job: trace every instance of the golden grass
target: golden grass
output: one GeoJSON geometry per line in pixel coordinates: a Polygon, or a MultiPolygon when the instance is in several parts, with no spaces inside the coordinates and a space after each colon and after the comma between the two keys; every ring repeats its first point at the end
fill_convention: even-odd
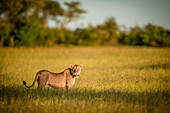
{"type": "Polygon", "coordinates": [[[170,106],[170,48],[158,48],[136,47],[71,47],[73,48],[58,47],[54,48],[0,48],[0,111],[4,112],[40,112],[47,113],[45,112],[57,113],[66,112],[73,113],[77,112],[84,113],[94,112],[101,113],[115,113],[113,112],[121,113],[125,112],[134,113],[138,112],[141,113],[147,112],[164,113],[170,112],[169,108],[170,106]],[[69,92],[58,89],[53,89],[48,86],[42,91],[37,91],[36,88],[37,84],[31,89],[27,89],[22,85],[22,81],[25,80],[29,86],[32,82],[35,76],[36,72],[42,69],[46,69],[55,72],[60,72],[69,67],[69,64],[80,64],[80,63],[84,64],[80,77],[76,81],[73,91],[69,92]]]}

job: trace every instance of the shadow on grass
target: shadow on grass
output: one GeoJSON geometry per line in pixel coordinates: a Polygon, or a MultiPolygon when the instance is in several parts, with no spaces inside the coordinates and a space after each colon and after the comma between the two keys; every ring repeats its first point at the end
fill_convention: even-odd
{"type": "Polygon", "coordinates": [[[170,61],[169,63],[167,62],[159,62],[151,64],[147,64],[145,65],[140,67],[139,69],[170,69],[170,61]]]}
{"type": "Polygon", "coordinates": [[[57,89],[47,88],[42,91],[35,89],[27,89],[23,86],[5,86],[1,85],[0,88],[0,98],[3,102],[6,98],[10,103],[10,99],[12,98],[17,100],[18,99],[22,99],[27,98],[34,99],[39,98],[48,100],[51,99],[55,98],[59,99],[78,100],[92,101],[97,102],[95,101],[114,102],[123,102],[132,104],[149,105],[153,106],[157,106],[161,104],[166,105],[170,104],[169,101],[170,93],[168,92],[159,91],[155,92],[143,92],[139,93],[133,92],[123,92],[117,91],[113,89],[97,91],[84,88],[85,89],[73,89],[72,91],[68,91],[60,89],[57,89]]]}
{"type": "MultiPolygon", "coordinates": [[[[170,69],[170,62],[165,62],[165,61],[158,61],[158,62],[145,62],[146,63],[138,64],[138,65],[130,66],[130,68],[135,68],[135,69],[138,68],[139,70],[143,70],[143,69],[170,69]]],[[[128,67],[129,67],[129,66],[128,67]]]]}

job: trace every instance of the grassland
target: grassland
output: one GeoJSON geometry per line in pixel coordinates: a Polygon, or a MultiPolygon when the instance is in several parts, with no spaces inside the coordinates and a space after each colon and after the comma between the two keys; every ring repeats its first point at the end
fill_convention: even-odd
{"type": "Polygon", "coordinates": [[[170,48],[158,48],[136,47],[75,47],[71,48],[59,47],[53,48],[0,48],[0,113],[22,113],[20,112],[28,113],[77,113],[75,112],[84,113],[154,113],[170,113],[170,48]],[[32,84],[36,72],[42,69],[46,69],[55,72],[61,72],[71,64],[84,64],[80,77],[76,80],[74,88],[70,93],[65,90],[57,89],[53,89],[48,86],[42,91],[37,91],[36,89],[37,83],[32,89],[28,89],[23,86],[22,81],[25,80],[28,85],[32,84]]]}

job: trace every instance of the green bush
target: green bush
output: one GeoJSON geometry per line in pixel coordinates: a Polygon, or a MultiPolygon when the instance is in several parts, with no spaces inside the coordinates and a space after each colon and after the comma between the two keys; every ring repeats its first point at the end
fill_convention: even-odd
{"type": "Polygon", "coordinates": [[[77,45],[78,45],[90,46],[88,45],[92,46],[97,45],[97,41],[98,39],[97,35],[95,31],[95,29],[81,29],[79,28],[75,30],[75,35],[77,38],[76,39],[77,45]]]}
{"type": "Polygon", "coordinates": [[[0,46],[8,46],[12,45],[12,42],[10,42],[10,39],[13,40],[11,39],[13,38],[9,38],[13,36],[10,36],[11,28],[10,24],[6,23],[0,22],[0,46]]]}
{"type": "Polygon", "coordinates": [[[24,23],[24,25],[20,27],[21,28],[15,30],[15,46],[34,46],[41,45],[44,39],[42,29],[43,31],[43,26],[38,22],[40,21],[34,20],[31,19],[30,21],[24,23]]]}
{"type": "Polygon", "coordinates": [[[164,46],[170,46],[170,31],[163,28],[163,27],[150,24],[147,24],[144,28],[144,29],[141,28],[137,26],[133,28],[131,28],[131,29],[128,33],[122,32],[120,33],[119,42],[121,44],[137,46],[155,46],[159,47],[164,46]]]}

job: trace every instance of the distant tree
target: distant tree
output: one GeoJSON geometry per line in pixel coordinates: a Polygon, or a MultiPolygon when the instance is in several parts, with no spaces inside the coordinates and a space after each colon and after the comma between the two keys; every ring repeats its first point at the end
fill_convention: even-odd
{"type": "Polygon", "coordinates": [[[9,38],[10,36],[11,29],[11,25],[8,23],[0,22],[0,47],[4,46],[8,46],[10,43],[10,46],[14,46],[13,37],[9,38]]]}
{"type": "Polygon", "coordinates": [[[59,3],[55,1],[46,1],[44,2],[45,4],[43,8],[43,16],[45,24],[46,27],[47,25],[47,23],[49,18],[52,19],[56,20],[56,18],[55,17],[60,15],[61,16],[64,14],[64,10],[61,8],[59,3]]]}
{"type": "Polygon", "coordinates": [[[15,45],[18,46],[41,46],[43,45],[39,42],[42,42],[44,39],[43,34],[42,30],[43,32],[43,25],[36,19],[30,19],[30,21],[27,21],[24,26],[20,27],[20,29],[16,29],[15,32],[15,45]]]}
{"type": "Polygon", "coordinates": [[[4,23],[2,24],[0,24],[0,29],[4,29],[0,32],[0,44],[3,46],[15,46],[16,43],[18,46],[25,46],[23,45],[29,46],[36,45],[35,43],[38,37],[39,39],[39,41],[43,39],[43,30],[42,26],[46,26],[47,24],[47,20],[55,16],[61,15],[63,14],[63,10],[58,2],[50,0],[7,0],[9,1],[4,0],[0,0],[0,23],[4,23]]]}
{"type": "Polygon", "coordinates": [[[144,26],[146,27],[142,28],[138,26],[134,26],[136,27],[131,28],[129,32],[121,32],[120,35],[119,39],[119,43],[127,45],[140,46],[155,46],[159,47],[164,46],[170,46],[170,31],[163,28],[164,27],[154,25],[150,23],[146,25],[144,26]]]}
{"type": "Polygon", "coordinates": [[[67,7],[67,8],[64,12],[63,17],[62,15],[62,19],[60,19],[61,27],[61,28],[65,28],[63,29],[67,28],[67,26],[68,24],[77,20],[80,19],[82,14],[85,13],[86,13],[86,11],[80,8],[80,2],[64,2],[64,5],[68,6],[67,7]]]}
{"type": "Polygon", "coordinates": [[[95,29],[92,27],[88,27],[90,28],[77,28],[74,33],[75,33],[76,39],[76,43],[77,41],[76,45],[82,45],[86,46],[91,45],[89,46],[100,45],[98,43],[98,39],[95,29]]]}
{"type": "Polygon", "coordinates": [[[108,41],[109,45],[113,45],[117,43],[117,37],[119,30],[119,28],[117,22],[116,22],[114,17],[110,17],[112,18],[109,18],[105,21],[104,26],[104,27],[109,34],[108,39],[108,41]]]}
{"type": "Polygon", "coordinates": [[[146,25],[145,28],[145,32],[150,38],[150,42],[152,46],[168,46],[169,45],[170,47],[170,37],[169,30],[165,30],[163,27],[154,25],[150,23],[146,25]]]}
{"type": "Polygon", "coordinates": [[[67,29],[68,24],[77,20],[81,18],[83,14],[87,12],[80,7],[80,2],[63,2],[66,8],[62,8],[58,2],[54,0],[0,0],[0,46],[51,46],[56,44],[73,45],[115,45],[118,43],[125,45],[142,46],[151,46],[162,47],[166,46],[170,47],[170,30],[164,28],[160,26],[154,25],[150,23],[142,27],[136,26],[129,29],[125,31],[121,31],[114,17],[107,18],[102,24],[95,26],[95,27],[91,25],[87,28],[78,28],[74,31],[67,29]],[[61,28],[57,27],[55,28],[51,28],[47,27],[48,21],[50,19],[54,19],[58,24],[61,28]]]}
{"type": "Polygon", "coordinates": [[[111,17],[107,19],[106,20],[104,23],[105,24],[98,25],[96,29],[99,37],[104,41],[102,42],[105,46],[105,44],[109,45],[113,45],[117,44],[117,39],[119,31],[119,27],[117,23],[116,22],[114,17],[111,17]]]}

